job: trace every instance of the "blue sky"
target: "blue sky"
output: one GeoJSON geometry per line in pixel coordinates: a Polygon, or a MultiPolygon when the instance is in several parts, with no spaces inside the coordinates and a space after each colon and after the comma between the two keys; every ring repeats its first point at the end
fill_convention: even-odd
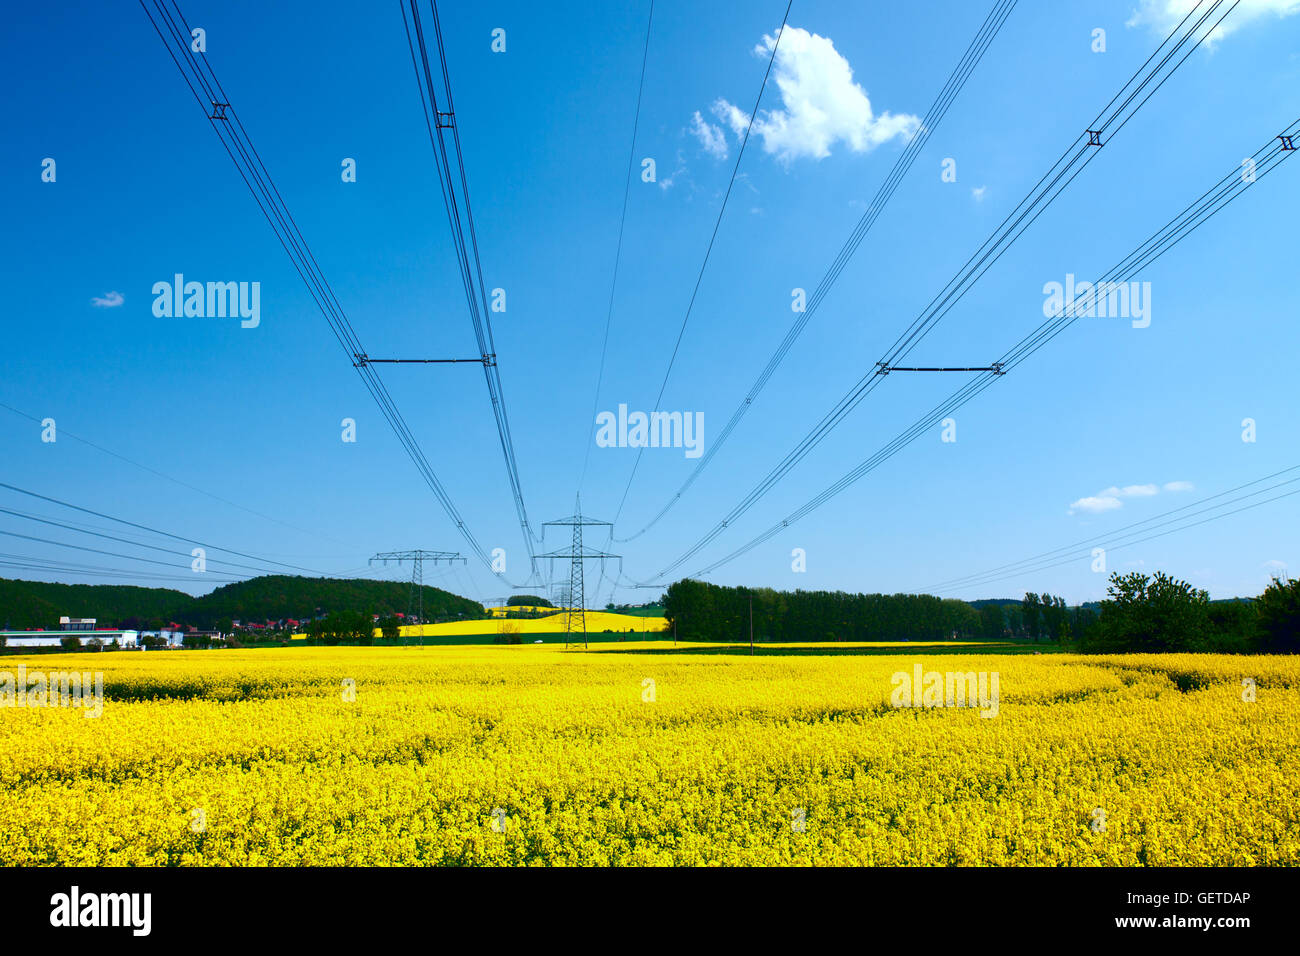
{"type": "MultiPolygon", "coordinates": [[[[8,336],[0,403],[58,424],[59,441],[42,442],[40,424],[0,408],[1,481],[154,527],[321,572],[358,572],[378,549],[462,549],[463,542],[387,429],[139,7],[123,4],[16,9],[0,45],[8,148],[1,152],[8,336]],[[154,317],[152,285],[178,273],[200,281],[259,281],[262,322],[251,330],[230,319],[154,317]],[[76,435],[240,506],[234,507],[84,446],[76,435]],[[340,440],[345,417],[357,420],[357,442],[340,440]],[[43,158],[56,159],[56,182],[41,182],[43,158]]],[[[1139,276],[1151,284],[1151,326],[1136,330],[1124,319],[1083,320],[958,413],[956,443],[926,435],[810,517],[709,576],[718,583],[892,592],[916,590],[1091,537],[1299,463],[1293,360],[1300,344],[1295,295],[1299,166],[1289,162],[1139,276]],[[1257,441],[1241,441],[1245,417],[1256,419],[1257,441]],[[792,571],[792,548],[805,550],[807,571],[792,571]]],[[[534,524],[570,513],[586,451],[645,30],[646,4],[444,3],[440,10],[486,281],[508,293],[493,327],[527,505],[534,524]],[[493,29],[506,30],[506,52],[491,51],[493,29]]],[[[727,446],[675,509],[645,536],[620,546],[627,576],[645,581],[689,547],[863,374],[1156,47],[1170,25],[1156,5],[1127,0],[1081,4],[1020,3],[817,314],[727,446]],[[1106,52],[1092,52],[1094,29],[1106,30],[1106,52]],[[957,182],[940,179],[947,158],[956,159],[957,182]]],[[[207,30],[207,56],[371,355],[463,356],[475,349],[397,5],[184,3],[185,18],[207,30]],[[341,182],[342,158],[356,158],[357,182],[341,182]]],[[[787,58],[779,56],[660,408],[702,414],[707,446],[789,328],[793,287],[814,288],[906,143],[907,118],[923,115],[990,8],[984,2],[870,5],[794,0],[787,58]]],[[[1101,273],[1300,114],[1299,4],[1243,0],[1212,48],[1198,50],[923,343],[916,364],[983,365],[1043,320],[1044,283],[1101,273]]],[[[600,408],[651,411],[734,163],[738,141],[718,100],[751,109],[784,4],[657,2],[635,156],[655,158],[657,182],[633,179],[600,408]]],[[[511,580],[528,569],[480,370],[469,365],[384,368],[383,377],[451,496],[485,548],[504,547],[511,580]]],[[[1165,569],[1221,597],[1258,593],[1279,568],[1299,569],[1298,496],[1112,553],[1108,570],[1165,569]]],[[[685,570],[709,563],[769,526],[887,442],[962,381],[955,375],[891,377],[770,494],[685,570]]],[[[625,537],[654,516],[695,464],[679,449],[647,449],[616,533],[625,537]]],[[[1083,559],[1036,574],[946,592],[968,598],[1051,591],[1073,602],[1103,597],[1106,581],[1083,559]]],[[[219,581],[177,570],[3,537],[0,552],[138,570],[137,580],[204,592],[219,581]]],[[[612,518],[637,451],[596,447],[583,487],[583,511],[612,518]]],[[[426,570],[426,580],[483,600],[510,593],[485,567],[426,570]]],[[[123,551],[124,547],[0,514],[0,529],[123,551]]],[[[73,512],[0,490],[0,506],[67,521],[73,512]]],[[[100,576],[0,569],[6,577],[99,581],[100,576]]],[[[642,600],[658,592],[619,589],[618,600],[642,600]]]]}

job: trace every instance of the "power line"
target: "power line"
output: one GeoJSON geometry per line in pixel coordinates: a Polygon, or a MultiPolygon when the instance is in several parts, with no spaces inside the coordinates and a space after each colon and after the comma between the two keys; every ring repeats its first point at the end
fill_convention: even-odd
{"type": "MultiPolygon", "coordinates": [[[[1201,26],[1225,0],[1215,0],[1186,33],[1182,30],[1194,10],[1185,17],[1119,92],[1011,213],[895,342],[888,352],[746,496],[692,547],[657,576],[661,578],[691,558],[761,499],[885,379],[881,369],[894,365],[911,350],[1050,205],[1091,160],[1097,150],[1094,133],[1104,135],[1117,122],[1112,138],[1215,28],[1240,0],[1236,0],[1211,28],[1201,33],[1201,26]],[[1199,37],[1167,73],[1163,69],[1184,45],[1199,33],[1199,37]],[[1180,37],[1151,71],[1146,67],[1175,37],[1180,37]],[[1129,110],[1136,97],[1154,83],[1144,98],[1129,110]],[[1113,106],[1127,90],[1129,94],[1117,108],[1113,106]]],[[[1000,377],[1001,370],[985,374],[1000,377]]]]}
{"type": "MultiPolygon", "coordinates": [[[[932,586],[928,590],[935,588],[946,588],[951,585],[959,585],[971,580],[1015,568],[1020,565],[1035,563],[1043,559],[1050,559],[1065,551],[1094,543],[1098,537],[1082,539],[1060,548],[974,574],[946,580],[932,586]]],[[[1295,465],[1220,493],[1212,495],[1160,514],[1122,527],[1106,534],[1110,535],[1137,528],[1150,523],[1233,493],[1264,481],[1270,480],[1300,468],[1300,465],[1295,465]]]]}
{"type": "MultiPolygon", "coordinates": [[[[168,475],[140,462],[134,460],[72,433],[61,426],[58,431],[59,436],[72,439],[111,457],[189,490],[205,496],[223,504],[300,533],[323,538],[345,546],[349,543],[298,527],[269,515],[248,508],[215,494],[168,475]]],[[[20,417],[39,423],[42,419],[1,402],[0,407],[20,417]]]]}
{"type": "MultiPolygon", "coordinates": [[[[83,565],[23,555],[0,553],[0,567],[22,570],[40,571],[61,574],[74,574],[140,581],[170,581],[194,583],[194,575],[170,575],[153,572],[138,572],[101,565],[83,565]]],[[[216,581],[222,583],[234,583],[242,579],[205,574],[204,581],[216,581]]]]}
{"type": "MultiPolygon", "coordinates": [[[[1156,534],[1149,534],[1157,528],[1166,527],[1299,482],[1300,476],[1290,478],[1267,487],[1187,513],[1189,510],[1300,469],[1300,465],[1294,465],[1267,476],[1108,532],[1028,558],[974,574],[948,580],[926,588],[924,593],[940,593],[968,587],[981,586],[1031,573],[1035,573],[1075,562],[1082,554],[1091,557],[1093,548],[1100,547],[1107,551],[1113,551],[1205,523],[1193,522],[1156,534]],[[1124,541],[1140,535],[1135,541],[1124,541]]],[[[1300,492],[1300,489],[1246,506],[1254,507],[1300,492]]],[[[1246,509],[1237,509],[1205,520],[1214,520],[1246,509]]]]}
{"type": "MultiPolygon", "coordinates": [[[[1248,180],[1237,166],[1093,284],[1093,291],[1079,293],[1074,300],[1004,353],[999,362],[1008,368],[1014,368],[1095,306],[1095,289],[1106,289],[1126,281],[1167,252],[1297,151],[1284,145],[1300,128],[1298,120],[1250,157],[1255,164],[1255,177],[1248,180]]],[[[950,415],[1001,377],[991,373],[983,373],[960,388],[890,442],[780,522],[724,557],[697,572],[697,576],[706,574],[731,561],[774,536],[815,510],[888,459],[943,418],[950,415]]],[[[673,569],[674,565],[656,576],[661,579],[673,569]]]]}
{"type": "MultiPolygon", "coordinates": [[[[175,551],[158,546],[129,539],[31,514],[0,508],[1,513],[52,526],[61,528],[79,533],[116,541],[138,547],[185,558],[187,562],[194,556],[190,553],[175,551]]],[[[211,558],[211,562],[227,564],[234,568],[269,574],[280,574],[282,571],[241,564],[218,558],[211,558]]],[[[73,545],[64,545],[60,542],[37,538],[29,538],[34,541],[43,541],[68,547],[78,547],[73,545]]],[[[0,531],[0,535],[13,533],[0,531]]],[[[108,555],[112,552],[102,552],[108,555]]],[[[22,535],[13,536],[26,537],[22,535]]]]}
{"type": "MultiPolygon", "coordinates": [[[[635,162],[635,148],[639,123],[655,2],[650,1],[646,29],[645,42],[636,102],[625,184],[608,305],[592,411],[593,421],[598,411],[600,394],[607,354],[624,233],[628,203],[635,162]]],[[[579,495],[585,481],[592,444],[589,430],[584,429],[584,459],[578,487],[579,495]]]]}
{"type": "MultiPolygon", "coordinates": [[[[782,23],[772,47],[771,55],[748,123],[741,141],[731,174],[689,302],[653,407],[659,407],[683,339],[686,328],[717,236],[756,117],[789,16],[793,0],[788,0],[782,23]]],[[[634,463],[612,524],[617,524],[631,488],[644,451],[643,447],[638,449],[634,463]]]]}
{"type": "MultiPolygon", "coordinates": [[[[173,568],[178,567],[175,563],[133,555],[93,548],[87,546],[74,544],[0,529],[0,535],[17,538],[37,543],[42,543],[87,552],[173,568]]],[[[192,555],[182,555],[189,560],[192,555]]]]}
{"type": "Polygon", "coordinates": [[[204,55],[196,58],[189,46],[189,26],[172,0],[175,17],[162,0],[152,0],[154,13],[144,0],[139,2],[231,160],[349,360],[417,470],[473,553],[490,568],[490,561],[433,470],[405,420],[374,368],[368,364],[357,365],[356,358],[367,354],[250,139],[237,113],[204,55]]]}
{"type": "Polygon", "coordinates": [[[151,527],[77,505],[49,496],[30,491],[1,481],[0,487],[9,490],[87,514],[154,534],[191,544],[209,550],[219,551],[259,562],[265,565],[274,565],[282,568],[306,572],[313,575],[324,576],[323,572],[287,563],[262,558],[256,555],[219,546],[196,539],[151,527]]]}
{"type": "MultiPolygon", "coordinates": [[[[192,579],[178,576],[128,572],[90,566],[58,565],[32,563],[38,559],[14,560],[0,561],[0,567],[16,571],[32,571],[63,575],[72,574],[107,578],[126,581],[145,581],[152,582],[167,581],[184,582],[192,579]]],[[[208,577],[208,580],[223,583],[235,583],[240,579],[208,577]]]]}
{"type": "Polygon", "coordinates": [[[530,559],[531,572],[537,571],[533,541],[535,536],[528,519],[507,412],[491,326],[489,301],[485,285],[458,131],[459,123],[455,110],[436,0],[430,0],[433,29],[447,110],[441,112],[417,0],[410,0],[402,9],[404,25],[420,92],[421,104],[435,158],[445,206],[457,254],[460,273],[483,365],[486,382],[518,518],[530,559]],[[446,140],[445,130],[450,130],[460,188],[458,195],[446,140]],[[407,22],[407,7],[412,18],[407,22]]]}
{"type": "Polygon", "coordinates": [[[917,157],[980,61],[1014,8],[1016,0],[997,0],[936,98],[927,111],[870,203],[808,300],[806,310],[796,316],[788,332],[726,424],[711,442],[701,459],[677,491],[646,525],[630,536],[613,540],[625,542],[637,539],[660,521],[699,477],[747,413],[819,307],[890,200],[917,157]]]}

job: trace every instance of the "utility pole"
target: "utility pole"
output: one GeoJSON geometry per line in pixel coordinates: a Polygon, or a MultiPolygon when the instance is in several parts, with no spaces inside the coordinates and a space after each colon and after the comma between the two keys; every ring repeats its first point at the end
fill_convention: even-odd
{"type": "Polygon", "coordinates": [[[582,517],[579,497],[575,495],[575,511],[572,516],[543,523],[543,536],[547,526],[566,526],[572,529],[570,549],[566,551],[559,550],[536,556],[548,560],[564,559],[570,561],[570,571],[565,619],[566,648],[578,642],[580,634],[583,647],[587,648],[587,634],[585,616],[585,598],[584,561],[592,559],[618,559],[620,574],[622,569],[622,556],[604,552],[584,546],[582,539],[582,528],[589,526],[600,526],[613,527],[610,522],[582,517]]]}
{"type": "MultiPolygon", "coordinates": [[[[386,565],[391,560],[396,561],[399,565],[406,560],[412,562],[412,578],[408,597],[407,614],[408,619],[418,612],[420,644],[423,644],[424,609],[423,604],[423,563],[426,559],[436,564],[442,560],[447,560],[449,564],[456,560],[466,563],[466,559],[456,552],[417,550],[382,552],[374,555],[368,563],[373,564],[377,559],[386,565]]],[[[406,642],[405,635],[402,636],[404,646],[406,642]]]]}

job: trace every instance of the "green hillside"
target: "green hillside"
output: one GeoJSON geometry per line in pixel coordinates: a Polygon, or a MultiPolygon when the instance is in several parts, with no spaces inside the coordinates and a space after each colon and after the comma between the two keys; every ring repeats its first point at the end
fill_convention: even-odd
{"type": "MultiPolygon", "coordinates": [[[[227,620],[261,621],[288,618],[302,619],[336,611],[360,611],[384,614],[407,611],[410,587],[407,583],[353,579],[311,578],[275,575],[259,577],[223,586],[199,598],[175,590],[113,585],[66,584],[0,579],[0,625],[7,629],[57,628],[60,615],[97,618],[100,627],[151,627],[173,622],[207,629],[227,620]]],[[[423,588],[425,616],[429,619],[481,618],[486,613],[480,604],[427,585],[423,588]]]]}
{"type": "MultiPolygon", "coordinates": [[[[364,611],[383,614],[406,612],[411,586],[403,582],[282,576],[263,576],[224,586],[198,599],[183,611],[185,622],[208,628],[224,618],[249,620],[292,618],[299,619],[336,611],[364,611]]],[[[430,586],[423,586],[424,616],[430,620],[463,617],[467,619],[482,618],[486,614],[481,604],[430,586]]]]}
{"type": "Polygon", "coordinates": [[[57,628],[60,616],[92,617],[110,627],[127,618],[174,620],[178,610],[194,602],[193,596],[175,590],[116,585],[67,584],[0,579],[0,626],[6,629],[57,628]]]}

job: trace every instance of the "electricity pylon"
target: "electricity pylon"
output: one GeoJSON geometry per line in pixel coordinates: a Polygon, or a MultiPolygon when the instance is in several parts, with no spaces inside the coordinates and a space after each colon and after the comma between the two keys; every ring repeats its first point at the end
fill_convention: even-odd
{"type": "Polygon", "coordinates": [[[411,561],[413,570],[408,601],[407,616],[409,620],[417,611],[422,645],[424,619],[423,596],[423,561],[429,560],[436,564],[442,560],[447,560],[450,565],[455,559],[466,563],[466,559],[456,552],[436,551],[417,550],[385,552],[378,553],[370,559],[369,564],[379,559],[386,565],[390,559],[400,564],[405,561],[411,561]]]}
{"type": "Polygon", "coordinates": [[[568,526],[572,528],[570,550],[558,550],[537,556],[548,560],[567,559],[571,563],[565,615],[566,648],[578,642],[580,634],[584,648],[588,645],[585,612],[584,561],[592,559],[615,559],[619,561],[620,574],[622,556],[608,553],[584,546],[582,539],[582,528],[588,526],[601,526],[612,527],[610,522],[582,517],[579,497],[575,495],[575,512],[572,516],[543,523],[543,536],[547,526],[568,526]]]}

